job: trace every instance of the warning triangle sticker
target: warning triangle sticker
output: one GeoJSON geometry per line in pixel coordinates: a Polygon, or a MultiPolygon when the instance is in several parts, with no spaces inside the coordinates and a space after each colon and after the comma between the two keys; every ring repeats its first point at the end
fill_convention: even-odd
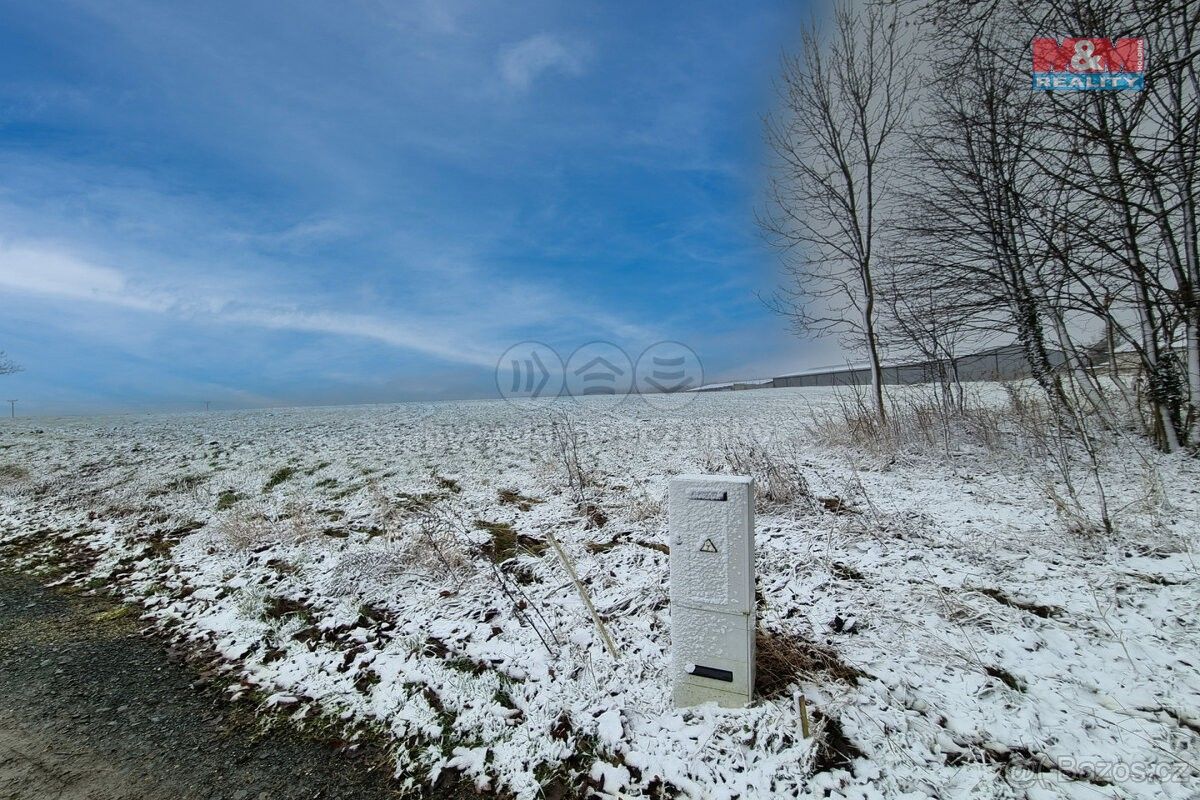
{"type": "Polygon", "coordinates": [[[700,552],[717,553],[718,551],[712,539],[710,538],[706,538],[700,548],[700,552]]]}

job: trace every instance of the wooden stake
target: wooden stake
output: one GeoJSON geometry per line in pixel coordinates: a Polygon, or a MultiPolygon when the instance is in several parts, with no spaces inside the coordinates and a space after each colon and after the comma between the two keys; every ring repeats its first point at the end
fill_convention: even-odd
{"type": "Polygon", "coordinates": [[[601,635],[608,651],[615,660],[619,660],[619,654],[602,620],[595,609],[585,587],[578,577],[571,561],[553,534],[547,532],[547,537],[554,548],[560,560],[570,576],[601,635]]]}
{"type": "Polygon", "coordinates": [[[798,703],[801,719],[802,734],[805,739],[810,738],[810,731],[806,700],[805,696],[801,694],[798,699],[798,703]]]}

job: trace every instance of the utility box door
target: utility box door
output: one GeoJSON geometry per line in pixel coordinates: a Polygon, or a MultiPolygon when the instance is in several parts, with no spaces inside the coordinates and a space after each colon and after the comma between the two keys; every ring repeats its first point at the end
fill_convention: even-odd
{"type": "Polygon", "coordinates": [[[670,480],[669,519],[671,538],[671,601],[730,613],[750,613],[754,602],[754,564],[752,479],[747,477],[684,475],[670,480]]]}

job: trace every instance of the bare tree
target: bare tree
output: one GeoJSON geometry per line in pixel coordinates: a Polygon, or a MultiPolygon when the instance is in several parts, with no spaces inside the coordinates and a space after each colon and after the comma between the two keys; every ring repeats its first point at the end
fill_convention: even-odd
{"type": "MultiPolygon", "coordinates": [[[[942,101],[953,100],[953,135],[937,142],[924,138],[929,163],[969,164],[943,194],[960,194],[952,205],[962,218],[913,215],[942,231],[935,259],[966,252],[979,233],[997,232],[993,253],[973,252],[980,270],[976,288],[1000,287],[1014,311],[1015,330],[1043,386],[1065,401],[1048,372],[1038,366],[1044,324],[1064,351],[1089,405],[1097,405],[1100,384],[1082,369],[1095,353],[1115,360],[1118,343],[1140,362],[1141,387],[1153,436],[1166,451],[1200,441],[1200,238],[1196,224],[1200,175],[1200,5],[1182,0],[1149,0],[1132,5],[1115,0],[1066,0],[1052,4],[1022,0],[918,0],[925,25],[943,45],[938,73],[954,77],[938,92],[942,101]],[[1150,53],[1144,92],[1032,92],[1020,84],[1030,66],[1030,42],[1034,36],[1078,36],[1097,30],[1111,37],[1144,36],[1150,53]],[[1077,347],[1080,321],[1090,320],[1109,340],[1088,348],[1077,347]],[[973,74],[969,96],[953,99],[953,91],[963,73],[973,74]]],[[[1131,397],[1116,371],[1111,371],[1118,390],[1131,397]]],[[[987,291],[977,299],[988,307],[987,291]]]]}
{"type": "MultiPolygon", "coordinates": [[[[1181,2],[1158,2],[1139,5],[1122,20],[1148,41],[1151,57],[1144,91],[1136,94],[1089,92],[1087,97],[1049,97],[1056,108],[1050,123],[1073,138],[1070,152],[1086,154],[1073,160],[1074,169],[1061,170],[1055,162],[1047,163],[1072,189],[1106,211],[1109,222],[1102,236],[1096,227],[1078,228],[1078,235],[1102,253],[1087,283],[1122,287],[1110,307],[1110,326],[1140,358],[1155,437],[1166,451],[1197,442],[1197,415],[1200,408],[1200,240],[1197,233],[1197,209],[1200,197],[1200,5],[1181,2]],[[1137,320],[1133,326],[1121,324],[1115,313],[1123,311],[1137,320]]],[[[1092,26],[1112,10],[1106,2],[1078,0],[1057,9],[1056,25],[1092,26]]]]}
{"type": "Polygon", "coordinates": [[[760,221],[772,241],[783,249],[788,281],[770,300],[774,309],[788,317],[798,334],[840,334],[844,341],[864,349],[869,359],[874,409],[882,420],[886,414],[883,398],[879,321],[880,269],[886,204],[897,173],[893,166],[916,81],[910,41],[897,8],[871,5],[859,11],[842,4],[835,9],[833,36],[823,36],[814,23],[802,36],[802,55],[784,60],[781,88],[784,110],[767,120],[767,138],[779,161],[771,186],[770,207],[760,221]]]}
{"type": "MultiPolygon", "coordinates": [[[[839,5],[833,35],[822,39],[813,27],[804,32],[802,56],[786,61],[781,86],[785,109],[766,125],[778,162],[764,228],[783,252],[788,281],[770,301],[803,334],[836,333],[869,356],[874,406],[884,419],[880,351],[918,353],[937,367],[954,364],[954,343],[1014,337],[1064,436],[1088,438],[1094,424],[1117,430],[1130,410],[1164,451],[1200,446],[1200,2],[1153,0],[1131,6],[1118,0],[1066,0],[1052,4],[1018,0],[877,0],[858,12],[839,5]],[[1097,33],[1113,37],[1144,37],[1150,54],[1143,92],[1031,92],[1029,88],[1032,39],[1097,33]],[[1129,389],[1116,361],[1139,364],[1136,392],[1129,389]],[[929,78],[916,90],[912,63],[932,63],[929,78]],[[924,119],[910,123],[908,110],[916,105],[924,119]],[[1109,388],[1117,388],[1123,404],[1112,404],[1109,388]]],[[[942,374],[943,397],[953,399],[952,382],[942,374]]]]}
{"type": "Polygon", "coordinates": [[[0,375],[11,374],[22,371],[22,367],[17,364],[7,357],[3,351],[0,351],[0,375]]]}
{"type": "Polygon", "coordinates": [[[986,38],[981,36],[963,62],[946,64],[925,123],[913,129],[913,149],[918,155],[906,192],[907,213],[900,227],[907,236],[902,255],[904,267],[895,281],[896,292],[930,294],[941,308],[985,335],[1014,334],[1034,378],[1057,409],[1067,404],[1047,342],[1046,323],[1054,314],[1043,286],[1053,281],[1057,263],[1047,253],[1032,221],[1048,209],[1054,210],[1069,197],[1046,178],[1035,162],[1048,137],[1037,124],[1032,93],[1003,70],[986,38]]]}

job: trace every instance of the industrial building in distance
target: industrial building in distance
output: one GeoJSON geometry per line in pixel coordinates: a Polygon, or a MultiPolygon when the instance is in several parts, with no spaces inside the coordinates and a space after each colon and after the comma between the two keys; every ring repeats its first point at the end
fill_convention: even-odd
{"type": "MultiPolygon", "coordinates": [[[[948,359],[883,363],[882,368],[883,383],[887,385],[904,385],[938,381],[942,375],[951,376],[955,371],[959,381],[1015,380],[1031,376],[1030,366],[1020,346],[1014,343],[948,359]]],[[[694,391],[729,391],[770,388],[850,386],[869,385],[872,379],[869,364],[847,364],[839,366],[818,367],[777,377],[709,384],[699,387],[694,391]]],[[[1053,366],[1058,367],[1067,361],[1065,354],[1057,350],[1051,350],[1048,355],[1053,366]]]]}

